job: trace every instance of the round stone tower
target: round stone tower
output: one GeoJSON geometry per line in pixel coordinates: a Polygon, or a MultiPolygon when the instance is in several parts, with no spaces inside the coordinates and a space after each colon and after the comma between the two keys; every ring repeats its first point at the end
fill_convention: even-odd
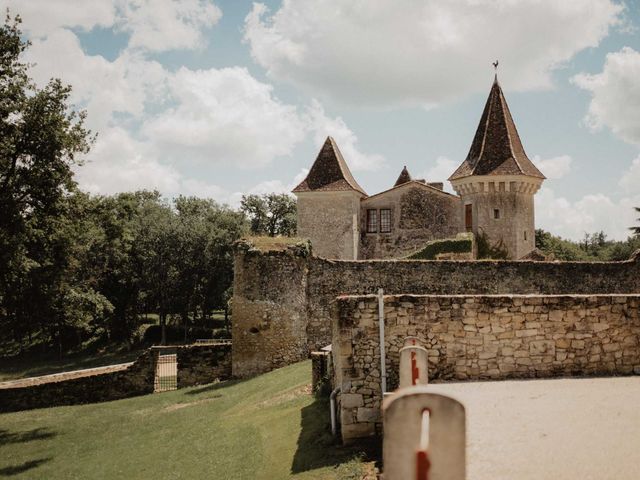
{"type": "Polygon", "coordinates": [[[461,198],[462,217],[466,231],[473,232],[477,237],[484,237],[492,247],[505,249],[509,259],[520,259],[535,249],[535,230],[534,197],[545,178],[526,155],[502,90],[496,77],[487,101],[467,158],[449,178],[455,190],[461,198]]]}

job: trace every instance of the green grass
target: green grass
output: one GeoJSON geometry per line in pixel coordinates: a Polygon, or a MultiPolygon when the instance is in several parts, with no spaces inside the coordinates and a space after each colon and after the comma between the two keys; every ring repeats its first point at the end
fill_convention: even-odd
{"type": "Polygon", "coordinates": [[[310,362],[306,361],[245,381],[233,381],[99,404],[36,410],[0,415],[0,475],[18,479],[191,479],[210,478],[230,480],[237,479],[357,479],[371,466],[357,450],[337,445],[329,433],[327,401],[309,395],[310,362]]]}
{"type": "Polygon", "coordinates": [[[115,350],[113,351],[104,351],[89,353],[91,354],[83,353],[74,355],[61,359],[53,359],[47,356],[41,357],[10,357],[0,358],[0,382],[4,381],[56,373],[73,370],[123,363],[135,360],[143,350],[127,351],[115,350]]]}

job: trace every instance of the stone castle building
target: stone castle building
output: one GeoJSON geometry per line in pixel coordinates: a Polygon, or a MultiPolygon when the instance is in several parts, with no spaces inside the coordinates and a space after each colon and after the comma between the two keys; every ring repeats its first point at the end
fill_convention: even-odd
{"type": "Polygon", "coordinates": [[[307,176],[293,191],[297,197],[298,217],[298,235],[311,240],[316,255],[327,258],[350,260],[404,257],[422,248],[428,241],[453,237],[460,232],[471,232],[486,239],[490,245],[505,250],[510,259],[521,259],[535,250],[534,196],[545,178],[526,155],[502,90],[496,78],[493,84],[467,157],[449,179],[457,196],[443,191],[443,183],[413,179],[405,167],[392,188],[371,196],[357,183],[333,138],[327,138],[307,176]]]}

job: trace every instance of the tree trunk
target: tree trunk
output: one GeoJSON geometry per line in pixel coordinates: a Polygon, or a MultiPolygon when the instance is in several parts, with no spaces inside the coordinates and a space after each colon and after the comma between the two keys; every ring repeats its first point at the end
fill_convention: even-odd
{"type": "Polygon", "coordinates": [[[166,343],[166,318],[165,313],[161,310],[159,317],[161,328],[161,345],[165,345],[166,343]]]}

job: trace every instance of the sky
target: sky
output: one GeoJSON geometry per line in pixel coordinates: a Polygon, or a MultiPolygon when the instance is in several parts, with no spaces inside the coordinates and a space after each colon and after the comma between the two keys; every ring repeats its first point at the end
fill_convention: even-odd
{"type": "Polygon", "coordinates": [[[467,154],[494,77],[492,62],[499,59],[498,76],[528,155],[548,178],[536,196],[536,226],[566,238],[581,239],[585,233],[603,230],[613,239],[625,239],[638,215],[632,208],[640,205],[640,0],[422,0],[276,0],[257,3],[239,0],[0,0],[0,7],[22,15],[24,36],[32,42],[26,57],[33,65],[31,74],[40,86],[54,76],[73,86],[73,106],[88,111],[87,125],[98,135],[92,150],[75,170],[80,189],[99,195],[139,189],[159,189],[165,196],[196,195],[237,206],[243,193],[288,192],[304,178],[327,134],[334,137],[356,179],[370,195],[391,187],[405,164],[414,177],[444,182],[467,154]]]}

